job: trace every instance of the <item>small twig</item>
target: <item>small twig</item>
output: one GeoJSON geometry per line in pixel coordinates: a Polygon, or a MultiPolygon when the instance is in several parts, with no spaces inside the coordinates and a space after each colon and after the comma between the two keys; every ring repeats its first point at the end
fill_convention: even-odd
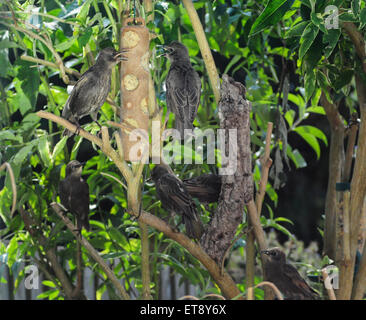
{"type": "Polygon", "coordinates": [[[260,250],[264,250],[267,248],[265,235],[263,229],[261,225],[260,218],[258,214],[256,206],[253,200],[250,200],[248,204],[246,205],[247,207],[248,214],[253,230],[254,233],[259,246],[260,250]]]}
{"type": "Polygon", "coordinates": [[[82,290],[83,278],[82,259],[81,245],[77,236],[77,248],[76,252],[77,272],[77,276],[76,285],[72,293],[72,296],[75,298],[79,297],[80,293],[82,290]]]}
{"type": "Polygon", "coordinates": [[[322,271],[322,275],[324,283],[327,283],[328,285],[325,285],[325,287],[326,289],[330,300],[337,300],[332,286],[329,285],[330,283],[328,282],[331,282],[327,280],[329,276],[328,275],[326,268],[324,268],[320,271],[322,271]]]}
{"type": "Polygon", "coordinates": [[[356,140],[358,129],[359,126],[357,120],[357,113],[356,113],[352,116],[351,123],[349,129],[348,139],[346,152],[345,155],[345,163],[344,168],[345,166],[343,177],[343,182],[349,182],[351,176],[351,172],[352,162],[356,140]]]}
{"type": "MultiPolygon", "coordinates": [[[[111,158],[123,175],[127,183],[133,179],[132,171],[124,160],[119,158],[118,153],[111,147],[106,150],[102,149],[102,150],[107,156],[111,158]]],[[[51,113],[43,111],[39,111],[35,114],[42,118],[48,119],[59,124],[72,132],[76,132],[77,126],[66,120],[51,113]]],[[[101,148],[103,147],[102,140],[95,136],[84,130],[80,130],[79,135],[85,138],[101,148]]]]}
{"type": "Polygon", "coordinates": [[[258,192],[256,196],[256,201],[257,211],[259,215],[261,214],[262,206],[265,194],[268,178],[269,170],[272,164],[272,160],[270,157],[270,146],[273,127],[273,123],[272,122],[268,122],[266,137],[265,147],[265,151],[263,156],[261,159],[262,170],[261,171],[261,178],[259,184],[259,188],[258,192]]]}
{"type": "Polygon", "coordinates": [[[218,104],[220,99],[220,82],[216,66],[208,42],[206,38],[205,33],[198,15],[193,3],[192,0],[183,0],[183,3],[189,17],[202,55],[213,91],[216,103],[218,104]]]}
{"type": "Polygon", "coordinates": [[[284,300],[283,296],[275,284],[271,282],[267,281],[262,281],[253,288],[263,287],[261,286],[267,286],[271,288],[275,294],[279,301],[280,300],[284,300]]]}
{"type": "Polygon", "coordinates": [[[112,270],[108,266],[105,261],[101,258],[99,254],[89,242],[76,230],[76,226],[63,214],[63,210],[61,208],[57,203],[53,202],[50,206],[62,220],[64,223],[74,236],[78,238],[80,242],[88,252],[90,255],[98,264],[115,287],[120,298],[127,300],[130,300],[130,298],[123,286],[117,278],[112,270]]]}
{"type": "Polygon", "coordinates": [[[10,216],[14,216],[13,215],[16,209],[17,194],[17,190],[16,185],[14,174],[11,166],[7,161],[0,166],[0,171],[1,171],[5,168],[8,170],[12,188],[13,193],[13,197],[11,213],[10,216]]]}
{"type": "Polygon", "coordinates": [[[223,258],[221,262],[221,274],[223,274],[224,267],[224,263],[229,253],[236,242],[238,240],[244,235],[252,231],[251,227],[250,229],[246,229],[241,231],[234,239],[230,245],[226,250],[223,256],[223,258]]]}
{"type": "Polygon", "coordinates": [[[108,177],[114,180],[124,187],[127,191],[127,186],[119,179],[110,174],[103,172],[101,172],[101,175],[108,177]]]}
{"type": "Polygon", "coordinates": [[[200,299],[192,295],[186,295],[181,297],[177,300],[185,300],[189,299],[194,300],[200,300],[200,299]]]}

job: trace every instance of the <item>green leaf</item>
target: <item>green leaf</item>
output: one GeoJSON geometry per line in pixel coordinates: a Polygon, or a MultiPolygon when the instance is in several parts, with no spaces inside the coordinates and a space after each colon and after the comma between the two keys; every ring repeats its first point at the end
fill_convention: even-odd
{"type": "Polygon", "coordinates": [[[300,37],[303,33],[304,29],[308,26],[309,22],[310,21],[303,21],[293,26],[288,30],[287,31],[285,35],[285,38],[298,37],[300,37]]]}
{"type": "Polygon", "coordinates": [[[366,24],[366,7],[365,7],[361,10],[360,15],[360,20],[361,24],[360,25],[360,29],[362,29],[366,24]]]}
{"type": "Polygon", "coordinates": [[[51,155],[50,153],[49,142],[46,136],[44,135],[39,139],[38,148],[38,149],[41,159],[46,167],[50,167],[52,164],[51,155]]]}
{"type": "Polygon", "coordinates": [[[9,140],[16,141],[22,144],[23,140],[22,136],[14,135],[14,133],[12,131],[8,130],[3,130],[5,131],[0,131],[0,140],[9,140]]]}
{"type": "Polygon", "coordinates": [[[319,13],[312,12],[311,15],[311,20],[315,26],[317,26],[322,32],[326,34],[327,33],[327,29],[325,27],[324,20],[321,14],[319,13]]]}
{"type": "Polygon", "coordinates": [[[20,46],[16,43],[7,39],[2,39],[0,42],[0,50],[7,48],[19,48],[20,46]]]}
{"type": "Polygon", "coordinates": [[[305,126],[300,126],[296,128],[302,128],[299,130],[303,130],[301,131],[306,132],[313,135],[317,138],[323,141],[325,145],[328,145],[328,143],[326,135],[321,130],[316,127],[308,125],[303,125],[305,126]]]}
{"type": "Polygon", "coordinates": [[[79,45],[81,48],[85,46],[88,42],[92,34],[92,29],[91,27],[87,27],[81,34],[78,38],[78,41],[79,45]]]}
{"type": "Polygon", "coordinates": [[[281,19],[291,7],[294,1],[295,0],[269,0],[267,5],[264,10],[256,20],[252,26],[249,36],[253,36],[259,33],[268,27],[274,25],[280,21],[281,19]]]}
{"type": "Polygon", "coordinates": [[[356,18],[359,14],[360,10],[360,0],[352,0],[352,4],[351,5],[353,14],[356,18]]]}
{"type": "Polygon", "coordinates": [[[311,23],[305,29],[302,35],[302,42],[300,46],[299,53],[299,57],[301,60],[304,56],[306,54],[313,43],[315,39],[318,34],[319,30],[319,28],[315,26],[315,25],[311,23]]]}
{"type": "Polygon", "coordinates": [[[317,156],[318,160],[320,156],[320,146],[317,139],[316,138],[313,134],[309,133],[301,127],[298,127],[293,130],[296,132],[304,139],[315,152],[317,156]]]}
{"type": "Polygon", "coordinates": [[[358,22],[358,19],[353,16],[353,14],[346,12],[339,15],[339,17],[340,21],[347,22],[358,22]]]}
{"type": "Polygon", "coordinates": [[[306,161],[301,154],[298,149],[291,151],[289,147],[287,150],[287,153],[289,157],[293,162],[298,170],[298,168],[303,168],[307,166],[307,162],[306,161]]]}
{"type": "MultiPolygon", "coordinates": [[[[10,70],[11,66],[11,65],[9,61],[8,54],[7,50],[0,50],[0,77],[6,77],[9,68],[10,70]]],[[[1,45],[1,40],[0,43],[1,45]]]]}
{"type": "Polygon", "coordinates": [[[31,144],[29,144],[20,149],[15,155],[13,159],[14,164],[19,165],[21,165],[24,160],[26,157],[31,151],[33,147],[33,145],[31,144]]]}
{"type": "Polygon", "coordinates": [[[326,58],[329,58],[337,44],[341,34],[341,31],[338,29],[330,29],[327,34],[324,34],[323,41],[326,45],[325,49],[324,50],[324,54],[326,58]]]}
{"type": "Polygon", "coordinates": [[[354,75],[354,70],[350,69],[346,69],[348,70],[342,70],[339,74],[333,82],[332,80],[332,87],[337,91],[338,91],[350,83],[354,75]]]}
{"type": "Polygon", "coordinates": [[[310,99],[314,92],[316,87],[316,81],[315,72],[312,70],[305,74],[304,80],[305,84],[305,99],[306,103],[310,99]]]}
{"type": "Polygon", "coordinates": [[[63,136],[61,140],[58,142],[54,148],[51,158],[52,160],[52,162],[54,162],[58,154],[61,152],[65,145],[67,141],[67,136],[63,136]]]}
{"type": "Polygon", "coordinates": [[[35,68],[31,67],[32,63],[25,61],[21,60],[16,63],[20,65],[20,67],[17,73],[17,77],[21,80],[21,87],[24,93],[29,100],[32,107],[35,106],[39,88],[40,82],[39,71],[35,68]]]}

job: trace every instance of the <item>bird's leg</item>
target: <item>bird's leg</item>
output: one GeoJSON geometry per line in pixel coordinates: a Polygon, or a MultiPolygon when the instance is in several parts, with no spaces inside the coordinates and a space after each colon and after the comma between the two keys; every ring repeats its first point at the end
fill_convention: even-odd
{"type": "Polygon", "coordinates": [[[95,121],[98,126],[99,126],[99,127],[101,131],[102,127],[96,119],[95,121]]]}
{"type": "Polygon", "coordinates": [[[79,135],[81,129],[82,129],[79,123],[76,124],[77,127],[75,133],[77,135],[79,135]]]}

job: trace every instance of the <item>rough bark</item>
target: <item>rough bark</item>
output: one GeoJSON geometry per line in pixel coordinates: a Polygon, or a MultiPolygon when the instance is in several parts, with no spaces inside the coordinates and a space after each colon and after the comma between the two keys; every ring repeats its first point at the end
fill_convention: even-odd
{"type": "Polygon", "coordinates": [[[324,246],[323,252],[335,261],[336,257],[337,244],[336,235],[336,220],[337,222],[336,213],[337,204],[336,193],[336,183],[341,181],[342,175],[342,170],[344,166],[344,137],[345,127],[342,119],[337,109],[337,106],[329,102],[326,97],[325,93],[322,93],[320,100],[325,111],[330,125],[331,131],[329,161],[329,171],[327,191],[325,205],[325,223],[324,246]]]}
{"type": "MultiPolygon", "coordinates": [[[[238,226],[242,221],[244,210],[244,205],[253,199],[252,165],[251,161],[250,138],[250,128],[249,119],[251,107],[250,102],[245,99],[245,87],[240,83],[236,82],[226,75],[224,75],[220,93],[221,98],[219,104],[220,127],[225,130],[225,144],[220,148],[223,155],[228,153],[230,148],[236,149],[236,169],[233,174],[222,176],[222,187],[218,207],[211,220],[207,230],[201,240],[201,245],[211,258],[219,264],[221,263],[226,251],[230,246],[238,226]],[[235,129],[237,133],[237,139],[236,143],[229,143],[228,135],[229,129],[235,129]]],[[[226,169],[231,165],[228,163],[223,163],[221,168],[226,169]]]]}

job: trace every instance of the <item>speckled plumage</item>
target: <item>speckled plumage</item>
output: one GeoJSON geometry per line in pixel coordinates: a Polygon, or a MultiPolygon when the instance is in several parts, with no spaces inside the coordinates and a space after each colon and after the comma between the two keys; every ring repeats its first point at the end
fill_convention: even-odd
{"type": "Polygon", "coordinates": [[[166,55],[171,62],[171,65],[166,80],[166,98],[168,110],[175,114],[175,127],[180,133],[182,140],[184,137],[184,129],[193,129],[193,122],[196,116],[200,101],[201,91],[201,83],[199,75],[194,69],[191,64],[187,48],[179,42],[175,41],[163,48],[168,51],[166,55]]]}
{"type": "MultiPolygon", "coordinates": [[[[112,48],[105,48],[100,53],[95,64],[86,71],[80,78],[75,85],[66,103],[62,113],[62,117],[70,121],[79,127],[79,120],[85,116],[90,115],[93,121],[97,121],[98,112],[106,100],[111,86],[111,73],[112,69],[118,62],[120,58],[124,58],[121,54],[112,48]]],[[[75,133],[65,130],[63,135],[71,136],[75,133]]]]}
{"type": "Polygon", "coordinates": [[[74,160],[69,162],[66,168],[66,175],[65,179],[61,180],[59,184],[59,194],[62,205],[70,212],[76,217],[78,231],[83,227],[87,230],[90,230],[89,221],[89,187],[87,183],[81,176],[82,165],[78,161],[74,160]]]}
{"type": "Polygon", "coordinates": [[[181,215],[186,228],[187,235],[191,238],[200,239],[203,233],[204,229],[192,198],[185,188],[181,180],[174,175],[170,168],[164,165],[156,165],[152,171],[151,177],[155,183],[156,190],[158,197],[161,201],[163,207],[167,210],[181,215]]]}
{"type": "Polygon", "coordinates": [[[265,264],[265,273],[268,281],[274,283],[284,296],[285,300],[313,300],[320,299],[318,295],[306,282],[301,276],[298,272],[295,267],[290,264],[286,263],[286,257],[284,252],[278,248],[273,248],[271,249],[262,251],[267,257],[265,264]]]}

